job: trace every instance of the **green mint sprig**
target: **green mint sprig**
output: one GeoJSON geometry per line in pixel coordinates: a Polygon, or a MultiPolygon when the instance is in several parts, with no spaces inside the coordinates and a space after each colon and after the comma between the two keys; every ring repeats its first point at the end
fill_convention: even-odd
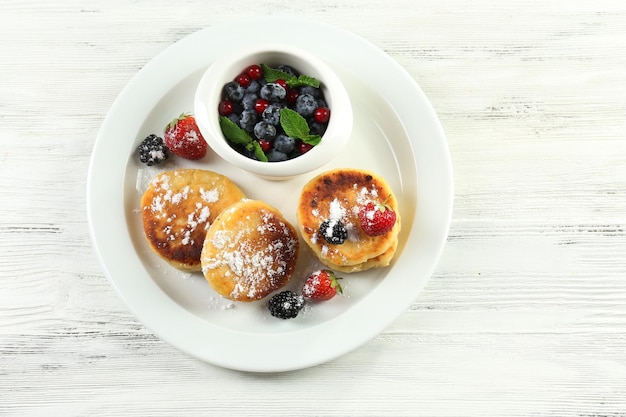
{"type": "Polygon", "coordinates": [[[280,79],[284,80],[289,87],[293,88],[305,86],[311,86],[319,89],[320,83],[316,78],[310,76],[304,75],[294,76],[284,71],[274,68],[270,67],[265,64],[260,64],[263,71],[264,77],[267,82],[274,82],[280,79]]]}
{"type": "Polygon", "coordinates": [[[235,144],[242,145],[249,151],[253,151],[256,158],[263,162],[269,162],[259,143],[253,139],[247,132],[225,116],[220,116],[219,121],[220,127],[226,139],[235,144]]]}
{"type": "Polygon", "coordinates": [[[319,144],[321,140],[321,136],[312,134],[310,134],[310,128],[305,118],[295,111],[288,108],[283,108],[280,112],[280,123],[286,135],[293,138],[302,140],[304,142],[313,146],[319,144]]]}

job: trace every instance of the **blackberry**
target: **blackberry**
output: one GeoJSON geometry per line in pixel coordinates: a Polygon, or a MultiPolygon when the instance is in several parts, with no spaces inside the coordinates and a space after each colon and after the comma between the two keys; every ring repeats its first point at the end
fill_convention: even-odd
{"type": "Polygon", "coordinates": [[[287,290],[279,293],[271,297],[269,301],[269,310],[272,316],[285,319],[295,318],[304,306],[304,297],[291,291],[287,290]]]}
{"type": "Polygon", "coordinates": [[[151,134],[142,141],[138,147],[139,158],[141,162],[149,166],[161,163],[169,158],[169,150],[166,146],[162,138],[154,134],[151,134]]]}
{"type": "Polygon", "coordinates": [[[327,220],[323,221],[319,228],[319,232],[324,238],[328,243],[337,245],[339,244],[343,244],[347,238],[348,234],[347,230],[345,226],[341,220],[336,219],[334,220],[327,220]]]}

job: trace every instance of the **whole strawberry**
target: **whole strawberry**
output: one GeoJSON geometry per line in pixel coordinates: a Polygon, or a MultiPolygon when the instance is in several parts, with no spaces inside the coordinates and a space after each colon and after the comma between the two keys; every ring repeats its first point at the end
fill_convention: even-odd
{"type": "Polygon", "coordinates": [[[361,228],[367,235],[376,236],[384,234],[390,231],[396,223],[396,213],[386,202],[381,204],[377,203],[369,202],[359,210],[359,217],[361,228]]]}
{"type": "Polygon", "coordinates": [[[342,293],[342,288],[338,281],[341,277],[336,277],[332,271],[324,269],[313,272],[308,278],[307,278],[302,288],[302,294],[304,298],[310,301],[324,301],[329,300],[334,297],[337,293],[342,293]]]}
{"type": "Polygon", "coordinates": [[[193,116],[185,113],[183,113],[167,125],[164,132],[164,140],[167,147],[172,153],[181,157],[192,160],[197,160],[203,158],[207,152],[207,143],[200,132],[193,116]]]}

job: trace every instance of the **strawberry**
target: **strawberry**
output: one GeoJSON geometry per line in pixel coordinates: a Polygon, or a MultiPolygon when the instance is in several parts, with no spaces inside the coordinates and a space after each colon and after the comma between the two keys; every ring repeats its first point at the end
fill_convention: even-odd
{"type": "Polygon", "coordinates": [[[335,277],[334,273],[330,270],[322,269],[314,272],[307,278],[302,287],[302,294],[308,301],[324,301],[329,300],[334,297],[337,293],[342,293],[342,288],[338,281],[341,277],[335,277]]]}
{"type": "Polygon", "coordinates": [[[358,215],[362,229],[367,235],[376,236],[384,234],[390,231],[396,223],[396,212],[385,202],[381,204],[379,203],[369,202],[361,208],[358,215]]]}
{"type": "Polygon", "coordinates": [[[164,133],[164,138],[165,144],[170,151],[174,154],[187,159],[194,160],[203,158],[207,152],[207,144],[200,132],[193,116],[183,112],[179,117],[175,119],[166,126],[164,133]]]}

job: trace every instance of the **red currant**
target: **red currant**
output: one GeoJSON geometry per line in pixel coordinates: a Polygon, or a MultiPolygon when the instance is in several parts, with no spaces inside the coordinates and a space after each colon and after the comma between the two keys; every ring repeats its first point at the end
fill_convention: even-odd
{"type": "Polygon", "coordinates": [[[287,92],[288,88],[285,80],[281,79],[277,79],[275,82],[275,83],[281,85],[287,92]]]}
{"type": "Polygon", "coordinates": [[[221,116],[227,116],[231,114],[233,112],[234,108],[233,103],[227,100],[224,100],[220,102],[218,107],[218,111],[221,116]]]}
{"type": "Polygon", "coordinates": [[[301,154],[303,154],[307,152],[313,148],[313,145],[308,144],[304,142],[299,142],[298,147],[301,154]]]}
{"type": "Polygon", "coordinates": [[[241,74],[237,76],[235,80],[236,81],[244,88],[248,87],[250,84],[251,80],[247,74],[241,74]]]}
{"type": "Polygon", "coordinates": [[[331,110],[326,107],[320,107],[315,110],[313,117],[316,123],[318,123],[323,124],[328,122],[330,117],[330,111],[331,110]]]}
{"type": "Polygon", "coordinates": [[[250,66],[246,68],[245,73],[252,80],[259,80],[263,76],[263,72],[261,67],[258,65],[250,65],[250,66]]]}
{"type": "Polygon", "coordinates": [[[263,113],[264,110],[268,107],[269,107],[270,103],[268,100],[264,99],[258,99],[255,103],[254,107],[256,112],[259,114],[263,113]]]}
{"type": "Polygon", "coordinates": [[[259,139],[258,141],[260,146],[263,151],[264,152],[266,153],[271,150],[272,146],[272,142],[269,141],[264,139],[259,139]]]}
{"type": "Polygon", "coordinates": [[[292,89],[287,92],[286,99],[287,103],[291,105],[294,105],[299,95],[299,91],[296,89],[292,89]]]}

